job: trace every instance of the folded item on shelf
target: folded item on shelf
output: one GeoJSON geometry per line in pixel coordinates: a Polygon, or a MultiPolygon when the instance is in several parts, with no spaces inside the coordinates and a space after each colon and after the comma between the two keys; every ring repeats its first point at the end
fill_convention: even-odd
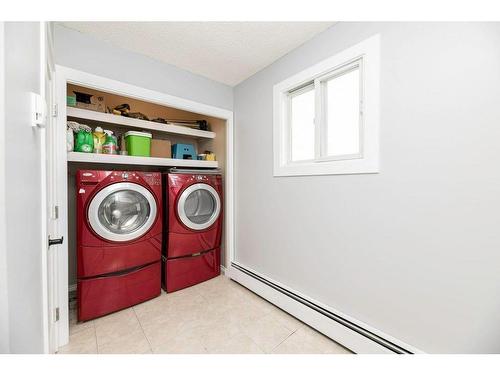
{"type": "Polygon", "coordinates": [[[149,119],[145,114],[138,112],[131,112],[124,114],[122,112],[122,116],[130,117],[132,118],[144,120],[149,121],[149,119]]]}

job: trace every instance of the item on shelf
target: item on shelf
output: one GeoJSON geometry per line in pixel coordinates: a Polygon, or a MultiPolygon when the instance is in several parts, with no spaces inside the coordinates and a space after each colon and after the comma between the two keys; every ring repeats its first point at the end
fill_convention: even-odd
{"type": "Polygon", "coordinates": [[[74,150],[74,133],[72,129],[68,127],[67,130],[66,137],[67,151],[69,152],[74,150]]]}
{"type": "Polygon", "coordinates": [[[187,127],[199,130],[203,130],[205,131],[209,130],[208,127],[208,122],[205,120],[169,120],[166,122],[170,125],[184,126],[187,127]]]}
{"type": "Polygon", "coordinates": [[[133,156],[144,156],[149,157],[151,152],[151,144],[152,134],[150,133],[134,131],[129,131],[125,133],[126,146],[127,152],[128,150],[128,155],[133,156]]]}
{"type": "Polygon", "coordinates": [[[104,96],[97,96],[90,94],[82,92],[77,91],[73,91],[76,96],[75,107],[100,112],[105,112],[106,108],[104,96]]]}
{"type": "Polygon", "coordinates": [[[75,134],[79,129],[80,124],[76,122],[72,121],[67,121],[67,131],[66,135],[67,151],[70,152],[70,151],[74,151],[74,142],[75,134]]]}
{"type": "Polygon", "coordinates": [[[196,155],[198,160],[215,161],[216,159],[215,155],[213,152],[209,151],[205,151],[204,153],[196,155]]]}
{"type": "Polygon", "coordinates": [[[90,126],[79,124],[78,129],[75,136],[75,151],[79,152],[92,153],[93,149],[93,138],[90,126]]]}
{"type": "Polygon", "coordinates": [[[130,112],[124,115],[124,114],[121,115],[128,117],[136,119],[138,119],[142,120],[149,121],[149,119],[147,116],[140,112],[130,112]]]}
{"type": "Polygon", "coordinates": [[[195,151],[194,145],[190,144],[174,144],[172,147],[172,157],[176,159],[186,159],[195,160],[197,159],[195,151]]]}
{"type": "Polygon", "coordinates": [[[93,133],[93,139],[94,145],[93,152],[99,154],[103,153],[102,152],[103,144],[104,144],[106,139],[106,135],[102,128],[100,127],[96,127],[93,133]]]}
{"type": "Polygon", "coordinates": [[[121,134],[119,138],[119,154],[122,155],[128,155],[125,138],[124,134],[121,134]]]}
{"type": "Polygon", "coordinates": [[[105,130],[106,138],[104,143],[102,146],[102,152],[103,154],[107,154],[116,155],[117,153],[117,142],[116,138],[113,134],[113,132],[109,130],[105,130]]]}
{"type": "Polygon", "coordinates": [[[118,105],[111,109],[111,113],[118,115],[122,115],[124,116],[130,112],[130,105],[125,103],[124,104],[118,105]]]}
{"type": "Polygon", "coordinates": [[[74,95],[67,95],[67,106],[75,107],[76,105],[76,96],[74,95]]]}
{"type": "Polygon", "coordinates": [[[165,124],[167,124],[168,121],[166,119],[162,118],[156,118],[151,120],[153,122],[155,122],[165,124]]]}
{"type": "Polygon", "coordinates": [[[171,142],[167,140],[156,139],[152,139],[151,142],[151,157],[171,158],[171,142]]]}

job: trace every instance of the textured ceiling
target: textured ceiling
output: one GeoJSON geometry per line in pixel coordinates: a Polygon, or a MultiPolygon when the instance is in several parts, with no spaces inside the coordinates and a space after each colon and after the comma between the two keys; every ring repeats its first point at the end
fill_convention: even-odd
{"type": "Polygon", "coordinates": [[[150,57],[231,86],[236,85],[311,38],[331,26],[334,22],[62,22],[63,26],[82,32],[121,47],[150,57]]]}

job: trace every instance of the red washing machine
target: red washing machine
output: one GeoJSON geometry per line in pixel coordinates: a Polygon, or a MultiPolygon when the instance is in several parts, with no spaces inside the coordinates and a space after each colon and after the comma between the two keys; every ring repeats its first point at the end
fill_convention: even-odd
{"type": "Polygon", "coordinates": [[[196,284],[214,277],[220,274],[220,250],[223,218],[222,209],[222,178],[219,171],[181,170],[172,169],[165,177],[164,186],[166,190],[165,198],[166,208],[166,219],[164,237],[164,248],[163,287],[168,293],[196,284]]]}
{"type": "Polygon", "coordinates": [[[79,170],[76,175],[77,193],[77,268],[78,320],[83,321],[95,318],[122,309],[158,296],[161,291],[162,207],[162,173],[79,170]]]}

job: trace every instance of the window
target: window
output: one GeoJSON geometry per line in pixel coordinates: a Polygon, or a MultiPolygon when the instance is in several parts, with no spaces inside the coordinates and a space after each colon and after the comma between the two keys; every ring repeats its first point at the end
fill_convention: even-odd
{"type": "Polygon", "coordinates": [[[374,36],[274,86],[274,176],[337,174],[364,173],[378,173],[378,133],[379,47],[379,37],[374,36]]]}

